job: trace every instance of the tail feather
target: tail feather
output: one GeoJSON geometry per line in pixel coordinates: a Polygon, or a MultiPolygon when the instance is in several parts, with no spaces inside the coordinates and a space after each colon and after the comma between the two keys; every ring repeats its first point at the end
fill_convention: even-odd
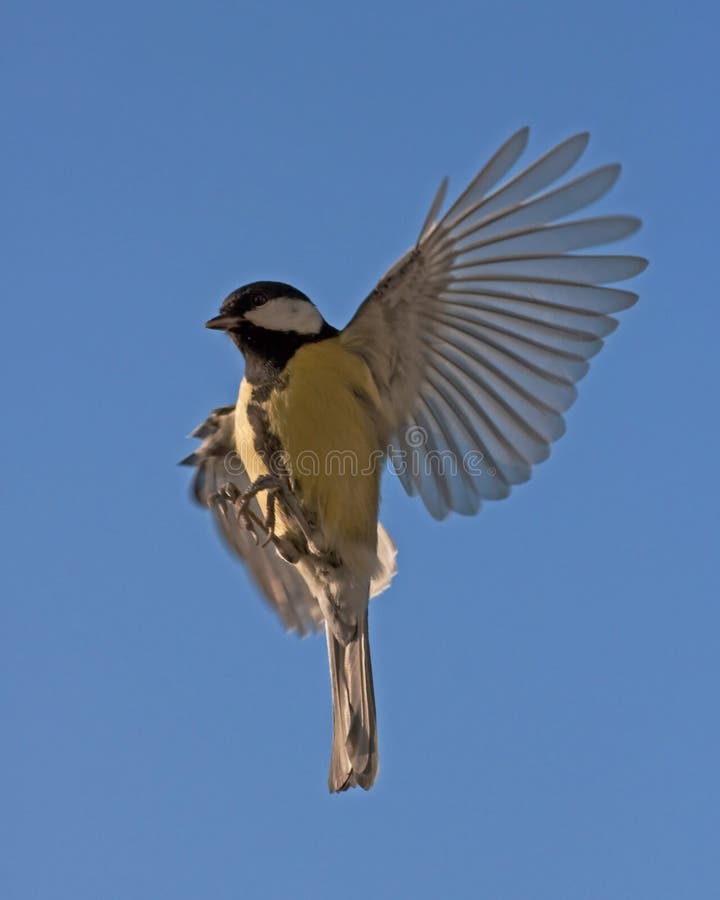
{"type": "Polygon", "coordinates": [[[344,645],[326,623],[326,627],[333,702],[333,740],[328,785],[331,792],[340,792],[356,785],[368,790],[375,781],[378,769],[376,714],[370,654],[367,611],[359,617],[355,636],[344,645]]]}

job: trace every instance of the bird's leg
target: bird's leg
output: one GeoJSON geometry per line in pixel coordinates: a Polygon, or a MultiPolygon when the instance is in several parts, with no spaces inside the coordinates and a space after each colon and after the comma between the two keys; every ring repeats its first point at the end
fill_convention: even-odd
{"type": "Polygon", "coordinates": [[[277,552],[287,563],[296,564],[299,560],[301,556],[301,552],[294,542],[288,538],[279,536],[275,532],[276,512],[277,492],[269,490],[267,500],[267,509],[265,521],[265,527],[267,531],[267,537],[262,545],[263,548],[272,542],[277,552]]]}
{"type": "Polygon", "coordinates": [[[303,535],[307,543],[309,551],[319,557],[324,551],[323,543],[319,535],[310,525],[297,499],[291,490],[287,480],[275,475],[266,475],[258,478],[242,496],[240,500],[241,505],[245,505],[258,493],[262,491],[268,491],[268,506],[267,515],[264,527],[269,534],[269,539],[273,540],[276,515],[276,503],[279,496],[283,505],[303,535]]]}
{"type": "Polygon", "coordinates": [[[274,545],[277,552],[287,563],[296,564],[300,557],[300,551],[291,540],[285,537],[278,536],[275,532],[277,493],[273,490],[268,490],[268,494],[266,503],[267,507],[264,525],[267,535],[261,546],[265,548],[271,543],[274,545]]]}
{"type": "Polygon", "coordinates": [[[265,527],[267,531],[267,537],[261,546],[266,547],[272,540],[276,538],[275,532],[276,512],[276,493],[273,491],[268,491],[267,504],[265,523],[265,527]]]}

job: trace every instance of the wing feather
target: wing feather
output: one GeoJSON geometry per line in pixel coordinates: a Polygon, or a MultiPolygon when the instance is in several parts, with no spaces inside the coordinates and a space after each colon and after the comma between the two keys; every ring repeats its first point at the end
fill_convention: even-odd
{"type": "Polygon", "coordinates": [[[473,209],[478,201],[488,193],[508,172],[517,161],[526,147],[529,135],[529,129],[525,126],[509,138],[484,166],[448,210],[445,217],[446,222],[456,222],[469,210],[473,209]]]}
{"type": "Polygon", "coordinates": [[[446,182],[436,196],[416,245],[386,274],[341,335],[346,345],[365,358],[378,384],[390,425],[392,455],[401,481],[410,495],[419,494],[432,515],[440,519],[452,511],[475,514],[482,499],[499,499],[530,476],[532,467],[548,457],[551,444],[565,432],[563,414],[575,400],[578,382],[618,321],[609,315],[634,305],[637,293],[606,286],[633,277],[648,265],[643,258],[627,255],[574,253],[623,239],[639,229],[640,219],[619,214],[566,220],[606,194],[618,178],[620,165],[605,165],[557,185],[581,157],[590,139],[586,132],[567,139],[502,184],[526,146],[528,131],[522,128],[500,148],[437,222],[446,182]]]}
{"type": "Polygon", "coordinates": [[[449,233],[459,225],[470,220],[484,220],[492,213],[509,208],[518,208],[528,198],[543,190],[567,172],[575,164],[586,148],[589,138],[588,133],[573,136],[547,153],[500,188],[464,211],[462,215],[450,218],[446,216],[441,223],[449,233]]]}

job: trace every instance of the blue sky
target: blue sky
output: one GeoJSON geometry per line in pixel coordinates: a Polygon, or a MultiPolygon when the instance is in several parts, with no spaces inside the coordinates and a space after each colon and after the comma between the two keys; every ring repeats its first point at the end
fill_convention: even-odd
{"type": "Polygon", "coordinates": [[[495,900],[708,900],[720,894],[718,668],[717,332],[717,13],[711,4],[448,2],[436,5],[367,2],[350,9],[328,2],[59,4],[11,1],[4,15],[2,67],[4,106],[2,233],[3,548],[0,654],[3,732],[0,887],[4,900],[178,900],[310,897],[486,897],[495,900]],[[382,772],[372,792],[329,797],[324,786],[331,734],[324,642],[286,636],[188,498],[187,471],[174,465],[193,446],[183,437],[212,407],[233,401],[241,363],[231,343],[201,328],[229,290],[256,277],[291,281],[314,298],[332,323],[341,325],[393,260],[414,240],[439,179],[449,173],[456,191],[502,140],[523,124],[532,126],[531,151],[541,152],[578,129],[593,132],[585,166],[620,159],[624,176],[602,208],[642,215],[646,226],[627,246],[651,258],[651,268],[633,283],[641,296],[586,377],[564,438],[530,483],[474,518],[435,523],[388,478],[383,517],[400,548],[400,575],[371,613],[382,772]]]}

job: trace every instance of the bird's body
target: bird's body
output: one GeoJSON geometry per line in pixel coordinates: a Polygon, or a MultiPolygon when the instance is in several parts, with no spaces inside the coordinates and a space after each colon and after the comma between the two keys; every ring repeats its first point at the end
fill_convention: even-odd
{"type": "Polygon", "coordinates": [[[589,136],[575,135],[497,188],[524,148],[528,133],[524,128],[503,145],[438,222],[445,186],[438,193],[416,244],[381,281],[342,331],[332,328],[305,294],[282,282],[253,282],[230,294],[208,327],[227,331],[246,359],[236,406],[216,409],[196,433],[204,443],[187,461],[198,467],[194,487],[197,500],[214,509],[222,532],[289,627],[303,632],[325,625],[333,696],[333,744],[329,780],[330,790],[372,786],[379,767],[368,628],[368,601],[387,587],[395,572],[395,546],[379,522],[380,481],[388,451],[406,491],[419,495],[432,515],[440,520],[451,511],[473,515],[484,499],[501,499],[549,454],[550,445],[565,430],[562,414],[576,398],[575,386],[616,321],[607,314],[631,306],[637,295],[604,286],[641,272],[646,261],[632,256],[586,256],[566,252],[623,238],[640,227],[638,220],[622,215],[558,222],[608,191],[620,169],[608,165],[545,192],[582,154],[589,136]]]}
{"type": "Polygon", "coordinates": [[[272,323],[287,324],[287,296],[295,292],[288,284],[263,282],[263,316],[255,323],[246,321],[231,333],[250,363],[241,384],[234,412],[234,447],[241,464],[253,485],[279,478],[297,503],[305,528],[299,527],[297,514],[271,491],[260,490],[255,497],[263,521],[272,515],[272,536],[279,554],[299,572],[317,600],[325,621],[333,689],[334,742],[329,783],[333,791],[359,784],[369,788],[377,772],[377,742],[368,631],[368,605],[371,594],[385,587],[394,573],[394,547],[378,522],[380,481],[388,434],[378,389],[363,357],[344,346],[343,338],[309,310],[303,333],[274,340],[272,323]],[[275,305],[271,323],[267,309],[275,305]]]}
{"type": "Polygon", "coordinates": [[[252,480],[270,472],[273,461],[269,458],[274,452],[289,471],[293,488],[310,518],[321,531],[326,544],[334,548],[348,565],[365,569],[367,553],[375,551],[379,503],[380,476],[388,438],[382,426],[382,409],[379,394],[364,360],[344,347],[338,336],[302,346],[288,362],[281,375],[271,384],[251,385],[245,378],[241,384],[235,416],[235,429],[237,451],[252,480]],[[265,458],[257,451],[256,442],[262,448],[265,458]]]}

